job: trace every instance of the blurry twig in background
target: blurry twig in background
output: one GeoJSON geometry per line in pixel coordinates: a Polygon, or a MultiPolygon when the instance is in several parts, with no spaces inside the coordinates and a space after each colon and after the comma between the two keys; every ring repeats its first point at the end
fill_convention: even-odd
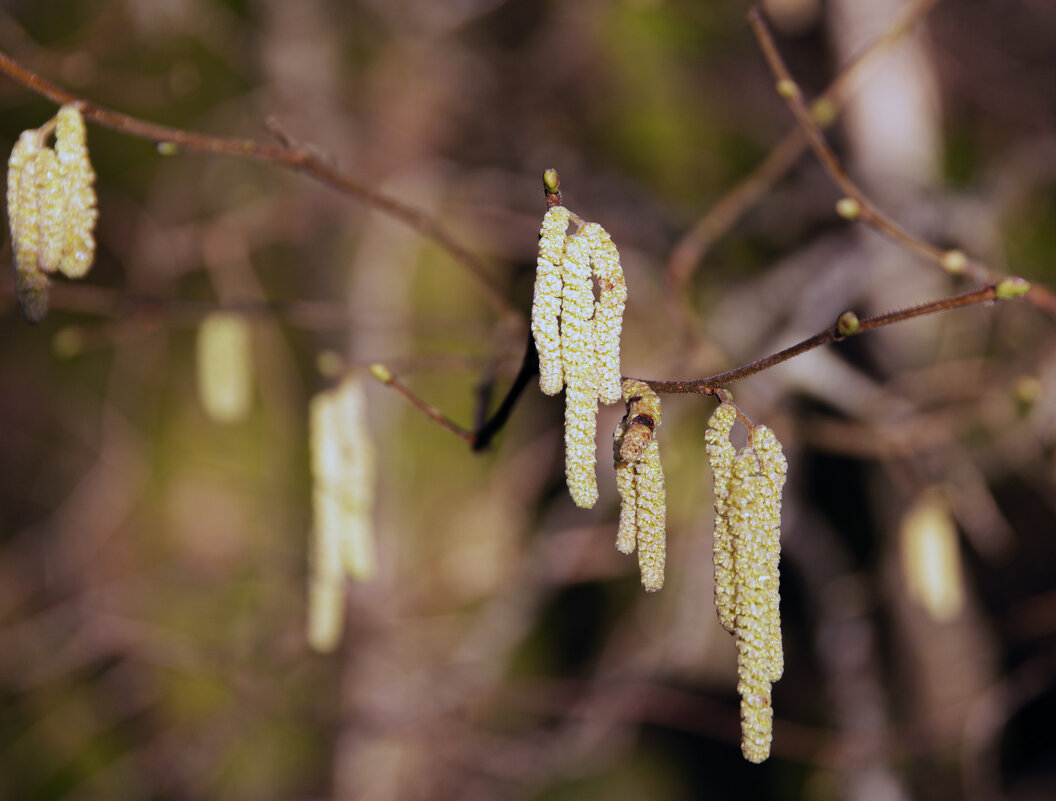
{"type": "MultiPolygon", "coordinates": [[[[673,249],[666,266],[669,292],[685,297],[681,290],[693,275],[714,244],[787,173],[807,149],[808,141],[802,129],[797,127],[789,131],[762,162],[718,201],[682,238],[673,249]]],[[[905,6],[902,14],[829,84],[811,106],[811,115],[820,127],[828,127],[836,118],[866,67],[896,46],[936,4],[939,0],[916,0],[905,6]]]]}
{"type": "MultiPolygon", "coordinates": [[[[952,274],[962,274],[979,282],[995,283],[1002,280],[1003,275],[984,264],[966,257],[959,251],[941,249],[917,237],[878,209],[857,185],[852,181],[824,136],[822,130],[804,99],[801,91],[782,59],[760,9],[756,7],[749,12],[749,22],[777,82],[777,93],[785,99],[820,162],[833,181],[845,195],[840,213],[847,218],[860,220],[897,243],[952,274]]],[[[1052,317],[1056,317],[1056,297],[1045,287],[1033,286],[1025,297],[1034,306],[1052,317]]]]}

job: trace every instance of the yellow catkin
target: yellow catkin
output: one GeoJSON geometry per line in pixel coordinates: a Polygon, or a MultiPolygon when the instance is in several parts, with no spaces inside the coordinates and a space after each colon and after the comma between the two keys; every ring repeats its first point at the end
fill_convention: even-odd
{"type": "Polygon", "coordinates": [[[94,227],[98,216],[94,187],[95,175],[89,160],[85,127],[82,115],[76,106],[68,105],[60,109],[56,118],[56,150],[59,168],[59,174],[65,197],[66,224],[62,259],[58,269],[69,278],[81,278],[87,273],[94,259],[95,249],[94,227]]]}
{"type": "Polygon", "coordinates": [[[573,501],[582,508],[593,508],[598,496],[596,473],[596,417],[598,405],[596,356],[594,349],[592,320],[593,302],[588,244],[577,234],[567,239],[563,263],[563,281],[561,323],[561,352],[565,384],[565,419],[566,481],[573,501]]]}
{"type": "Polygon", "coordinates": [[[371,521],[372,514],[375,454],[366,419],[366,400],[361,380],[353,375],[332,391],[321,393],[312,400],[310,411],[310,439],[313,485],[313,527],[310,563],[308,638],[313,648],[322,651],[333,650],[339,640],[343,617],[345,575],[361,581],[374,574],[376,563],[371,521]]]}
{"type": "Polygon", "coordinates": [[[539,358],[540,374],[540,389],[544,394],[554,395],[560,392],[564,383],[562,364],[560,329],[560,320],[562,301],[562,266],[570,214],[567,208],[556,206],[546,211],[540,233],[539,250],[531,320],[531,326],[539,358]]]}
{"type": "Polygon", "coordinates": [[[713,554],[716,610],[720,622],[727,631],[733,633],[735,624],[734,605],[735,590],[732,537],[729,523],[728,510],[730,486],[735,450],[729,436],[737,417],[735,406],[724,402],[715,411],[709,421],[705,436],[706,449],[712,473],[715,517],[713,539],[713,554]]]}
{"type": "Polygon", "coordinates": [[[45,146],[37,155],[37,196],[39,227],[38,233],[39,239],[37,255],[37,267],[45,273],[53,273],[59,270],[64,255],[65,245],[65,232],[67,227],[66,192],[60,177],[60,165],[55,152],[45,146]]]}
{"type": "Polygon", "coordinates": [[[637,540],[635,474],[635,462],[624,461],[620,457],[624,436],[627,430],[626,418],[622,418],[617,424],[613,438],[614,461],[617,489],[621,501],[616,546],[618,551],[628,555],[635,551],[637,540]]]}
{"type": "Polygon", "coordinates": [[[598,363],[599,399],[606,404],[614,404],[622,398],[620,359],[620,343],[623,317],[627,296],[627,289],[620,261],[619,253],[607,232],[597,223],[586,223],[578,232],[589,242],[593,275],[598,281],[599,297],[595,304],[594,317],[594,337],[598,363]]]}
{"type": "Polygon", "coordinates": [[[659,591],[664,584],[666,555],[666,496],[664,478],[660,462],[658,441],[654,438],[645,449],[640,461],[635,466],[635,483],[637,544],[642,584],[646,591],[659,591]]]}
{"type": "Polygon", "coordinates": [[[16,295],[27,319],[37,323],[47,314],[49,279],[40,267],[38,257],[40,246],[39,167],[38,157],[42,147],[40,131],[35,130],[23,131],[13,149],[8,164],[7,204],[12,247],[16,295]]]}
{"type": "Polygon", "coordinates": [[[752,429],[752,443],[760,463],[760,475],[762,482],[761,500],[758,510],[761,528],[765,531],[766,574],[768,610],[770,681],[777,681],[783,673],[784,662],[780,615],[780,551],[781,499],[787,473],[787,462],[783,454],[781,446],[773,432],[768,427],[760,425],[752,429]]]}
{"type": "Polygon", "coordinates": [[[55,119],[56,150],[49,149],[45,143],[53,124],[22,133],[12,152],[8,166],[8,211],[16,280],[16,294],[27,318],[37,322],[46,315],[49,285],[48,274],[58,271],[72,278],[82,278],[91,265],[95,251],[94,228],[97,216],[95,194],[92,185],[95,177],[89,161],[83,117],[75,106],[63,106],[55,119]]]}
{"type": "Polygon", "coordinates": [[[253,385],[253,368],[250,325],[243,315],[230,312],[216,312],[207,315],[199,326],[196,347],[197,385],[200,402],[211,419],[220,423],[231,424],[245,420],[251,410],[253,385]]]}
{"type": "Polygon", "coordinates": [[[729,518],[733,541],[736,590],[735,607],[735,629],[738,657],[738,691],[741,697],[742,753],[750,762],[761,762],[768,758],[772,736],[771,677],[772,665],[769,577],[769,561],[766,546],[767,531],[760,525],[759,512],[764,489],[760,461],[754,449],[750,446],[742,449],[735,458],[730,486],[729,518]]]}
{"type": "Polygon", "coordinates": [[[660,399],[645,382],[629,379],[622,383],[621,393],[627,405],[627,413],[615,429],[613,446],[618,488],[621,499],[617,549],[629,555],[637,546],[642,584],[647,591],[657,591],[663,586],[666,557],[666,495],[658,444],[654,434],[661,421],[660,399]]]}

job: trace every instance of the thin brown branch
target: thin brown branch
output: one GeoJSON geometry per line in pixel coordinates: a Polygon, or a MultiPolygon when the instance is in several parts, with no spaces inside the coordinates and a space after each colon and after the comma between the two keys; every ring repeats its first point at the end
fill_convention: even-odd
{"type": "MultiPolygon", "coordinates": [[[[672,251],[666,267],[669,286],[676,294],[692,276],[713,245],[719,240],[792,168],[807,149],[808,143],[801,127],[794,127],[781,140],[761,163],[733,187],[685,234],[672,251]]],[[[866,68],[897,45],[940,0],[916,0],[907,5],[888,27],[848,64],[811,105],[811,116],[820,127],[825,128],[832,124],[851,95],[856,83],[866,68]]]]}
{"type": "Polygon", "coordinates": [[[373,376],[383,383],[391,387],[406,398],[409,402],[430,419],[468,444],[472,447],[474,440],[473,433],[465,429],[446,416],[442,411],[423,400],[408,387],[385,366],[380,364],[373,364],[370,369],[373,376]]]}
{"type": "Polygon", "coordinates": [[[822,331],[790,347],[730,371],[699,379],[665,381],[642,379],[658,393],[717,395],[722,388],[738,380],[756,374],[823,345],[841,341],[853,335],[921,316],[979,304],[1017,297],[1028,287],[1021,279],[1011,278],[966,293],[871,317],[859,318],[851,312],[844,313],[837,321],[822,331]]]}
{"type": "Polygon", "coordinates": [[[506,298],[480,260],[443,227],[436,219],[359,181],[330,165],[309,149],[266,145],[250,139],[213,136],[151,123],[95,104],[68,92],[0,52],[0,72],[37,94],[59,105],[78,103],[85,118],[97,124],[127,135],[191,151],[256,159],[303,174],[348,196],[355,198],[405,224],[447,251],[474,280],[497,315],[512,327],[524,329],[523,316],[506,298]]]}
{"type": "Polygon", "coordinates": [[[531,379],[538,374],[538,358],[533,337],[529,334],[522,363],[517,375],[495,413],[486,419],[486,410],[481,408],[478,398],[477,427],[471,432],[454,422],[438,409],[419,397],[396,377],[385,365],[376,364],[371,366],[371,373],[380,381],[392,387],[406,398],[429,418],[467,443],[474,452],[481,452],[489,447],[493,439],[502,429],[531,379]]]}
{"type": "MultiPolygon", "coordinates": [[[[854,216],[898,244],[946,271],[962,274],[980,283],[998,284],[1007,277],[982,263],[968,258],[958,258],[955,262],[950,260],[951,251],[944,250],[914,235],[880,210],[853,181],[826,140],[824,134],[807,105],[800,88],[785,65],[759,7],[755,7],[749,12],[748,19],[762,51],[775,78],[778,93],[787,103],[809,144],[824,169],[843,194],[856,204],[854,216]]],[[[1025,300],[1056,319],[1056,296],[1048,289],[1034,285],[1025,300]]]]}

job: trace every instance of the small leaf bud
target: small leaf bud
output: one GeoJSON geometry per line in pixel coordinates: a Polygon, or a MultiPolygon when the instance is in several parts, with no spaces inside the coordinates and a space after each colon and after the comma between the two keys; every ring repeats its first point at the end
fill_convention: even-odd
{"type": "Polygon", "coordinates": [[[799,93],[799,89],[796,83],[789,79],[783,79],[778,81],[775,87],[778,95],[786,100],[796,97],[799,93]]]}
{"type": "Polygon", "coordinates": [[[560,180],[557,170],[553,168],[548,168],[543,173],[543,181],[544,189],[547,194],[557,194],[560,189],[560,180]]]}
{"type": "Polygon", "coordinates": [[[370,366],[369,371],[375,378],[383,383],[388,384],[392,382],[393,378],[391,371],[384,365],[380,363],[375,363],[370,366]]]}
{"type": "Polygon", "coordinates": [[[1029,291],[1030,287],[1030,283],[1024,279],[1017,277],[1010,277],[997,284],[994,289],[996,299],[1001,300],[1008,300],[1022,295],[1029,291]]]}
{"type": "Polygon", "coordinates": [[[963,273],[967,265],[967,258],[964,252],[958,249],[952,249],[945,252],[941,259],[941,265],[944,270],[952,275],[959,275],[963,273]]]}
{"type": "Polygon", "coordinates": [[[845,197],[837,201],[835,208],[837,214],[842,217],[848,220],[854,220],[858,219],[861,213],[861,205],[855,198],[845,197]]]}
{"type": "Polygon", "coordinates": [[[857,332],[860,326],[860,321],[856,314],[852,311],[846,311],[840,315],[837,321],[837,331],[841,337],[851,336],[857,332]]]}

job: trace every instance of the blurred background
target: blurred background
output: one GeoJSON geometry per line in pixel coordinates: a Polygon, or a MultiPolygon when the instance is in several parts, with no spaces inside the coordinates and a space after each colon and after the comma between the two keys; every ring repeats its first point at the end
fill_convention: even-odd
{"type": "MultiPolygon", "coordinates": [[[[74,93],[144,119],[198,131],[274,142],[269,127],[368,184],[436,216],[478,258],[522,320],[511,326],[451,255],[406,226],[308,179],[260,162],[196,154],[161,155],[154,144],[89,125],[100,207],[97,263],[84,282],[57,284],[47,320],[28,326],[14,304],[10,271],[0,282],[0,799],[727,799],[1052,799],[1056,781],[1056,322],[1022,301],[923,318],[813,352],[732,387],[745,413],[776,430],[790,461],[783,530],[782,598],[787,671],[776,687],[773,756],[759,767],[740,758],[735,642],[719,627],[712,607],[711,490],[702,437],[714,400],[668,396],[659,440],[668,488],[668,583],[658,595],[641,592],[636,561],[614,551],[617,501],[607,439],[622,409],[599,414],[599,505],[576,510],[563,486],[562,401],[529,388],[492,448],[478,455],[377,382],[368,386],[369,424],[377,451],[376,575],[350,585],[342,646],[319,656],[304,641],[312,487],[307,436],[308,399],[364,365],[381,360],[456,421],[471,427],[482,385],[499,399],[521,363],[542,210],[541,170],[560,170],[566,206],[607,228],[622,252],[629,291],[622,371],[638,378],[698,378],[756,359],[828,326],[845,309],[875,314],[971,288],[890,242],[834,215],[837,193],[811,155],[792,156],[747,198],[727,194],[771,155],[793,126],[745,21],[747,4],[730,0],[458,0],[49,0],[0,3],[0,50],[74,93]],[[240,310],[231,369],[245,374],[249,401],[212,414],[201,402],[199,331],[209,312],[240,310]]],[[[1056,278],[1056,6],[1044,0],[771,0],[766,4],[780,48],[811,98],[887,30],[889,42],[846,87],[851,103],[829,131],[834,145],[863,190],[916,234],[1052,288],[1056,278]],[[910,11],[925,18],[909,32],[891,28],[910,11]]],[[[55,107],[0,77],[0,144],[53,116],[55,107]]]]}

